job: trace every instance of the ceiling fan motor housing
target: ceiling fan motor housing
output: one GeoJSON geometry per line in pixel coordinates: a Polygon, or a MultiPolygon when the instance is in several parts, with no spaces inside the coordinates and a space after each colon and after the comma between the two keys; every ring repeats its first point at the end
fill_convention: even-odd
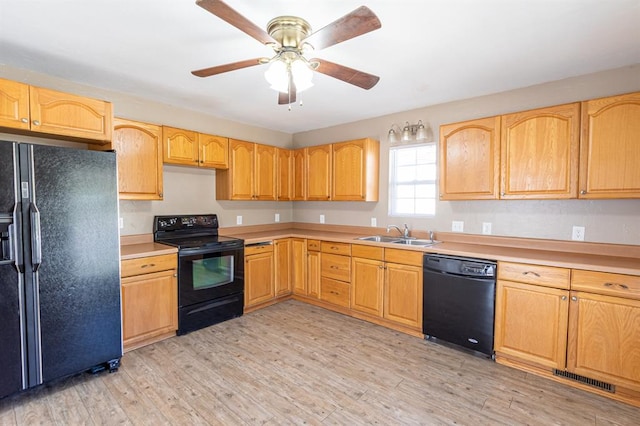
{"type": "Polygon", "coordinates": [[[301,18],[293,16],[281,16],[273,19],[267,24],[267,32],[284,48],[294,49],[300,51],[302,50],[300,44],[311,32],[311,26],[307,21],[301,18]]]}

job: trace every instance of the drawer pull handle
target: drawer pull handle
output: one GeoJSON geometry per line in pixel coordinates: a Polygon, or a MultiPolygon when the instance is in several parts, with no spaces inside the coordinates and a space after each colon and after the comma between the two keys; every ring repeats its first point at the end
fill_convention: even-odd
{"type": "Polygon", "coordinates": [[[541,276],[537,273],[532,271],[526,271],[521,274],[526,275],[530,275],[528,274],[534,275],[534,276],[539,278],[541,276]]]}
{"type": "Polygon", "coordinates": [[[330,250],[339,250],[339,247],[333,246],[329,247],[332,249],[330,250]]]}
{"type": "Polygon", "coordinates": [[[152,263],[153,264],[145,264],[140,267],[142,268],[152,267],[156,266],[156,265],[152,263]]]}
{"type": "Polygon", "coordinates": [[[336,266],[332,266],[334,265],[330,266],[331,269],[340,269],[336,266]]]}
{"type": "Polygon", "coordinates": [[[609,282],[605,282],[604,285],[606,287],[611,287],[615,286],[625,290],[628,290],[629,288],[627,285],[623,284],[609,282]]]}
{"type": "Polygon", "coordinates": [[[330,294],[338,295],[341,293],[334,291],[329,291],[330,294]]]}

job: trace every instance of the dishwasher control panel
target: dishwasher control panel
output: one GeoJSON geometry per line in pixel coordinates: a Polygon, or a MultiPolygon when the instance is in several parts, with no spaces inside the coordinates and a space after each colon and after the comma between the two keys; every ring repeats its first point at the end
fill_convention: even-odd
{"type": "Polygon", "coordinates": [[[435,255],[425,255],[424,260],[424,268],[437,272],[448,274],[452,274],[473,277],[481,277],[492,278],[496,276],[496,262],[489,260],[461,257],[457,256],[435,255]]]}

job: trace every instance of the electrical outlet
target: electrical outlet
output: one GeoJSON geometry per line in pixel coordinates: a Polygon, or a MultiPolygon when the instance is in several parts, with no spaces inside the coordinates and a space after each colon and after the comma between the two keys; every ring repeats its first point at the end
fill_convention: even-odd
{"type": "Polygon", "coordinates": [[[280,215],[279,213],[275,213],[275,222],[280,222],[280,215]]]}
{"type": "Polygon", "coordinates": [[[326,223],[325,222],[325,216],[324,214],[320,214],[319,218],[319,222],[322,224],[326,223]]]}
{"type": "Polygon", "coordinates": [[[487,235],[491,235],[492,233],[492,223],[488,222],[483,222],[482,225],[482,234],[487,235]]]}
{"type": "Polygon", "coordinates": [[[238,225],[242,225],[243,219],[242,221],[242,216],[240,215],[238,215],[236,219],[236,224],[238,225]]]}
{"type": "Polygon", "coordinates": [[[373,217],[371,219],[371,227],[377,227],[377,218],[373,217]]]}
{"type": "Polygon", "coordinates": [[[463,232],[464,228],[464,222],[462,221],[452,221],[452,232],[463,232]]]}
{"type": "Polygon", "coordinates": [[[581,226],[573,226],[572,233],[572,240],[577,241],[584,241],[585,235],[585,227],[581,226]]]}
{"type": "Polygon", "coordinates": [[[119,228],[122,229],[124,228],[124,221],[122,217],[119,217],[119,222],[118,220],[119,226],[119,228]]]}

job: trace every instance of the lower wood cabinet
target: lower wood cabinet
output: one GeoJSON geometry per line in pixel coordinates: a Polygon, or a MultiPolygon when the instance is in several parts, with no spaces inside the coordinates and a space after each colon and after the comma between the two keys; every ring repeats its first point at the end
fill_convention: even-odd
{"type": "Polygon", "coordinates": [[[321,265],[320,240],[307,240],[307,296],[314,298],[318,298],[320,293],[321,265]]]}
{"type": "Polygon", "coordinates": [[[274,241],[274,273],[275,295],[276,297],[290,294],[292,290],[292,253],[291,249],[292,243],[288,237],[284,239],[279,239],[274,241]]]}
{"type": "Polygon", "coordinates": [[[291,283],[293,294],[307,295],[307,241],[303,238],[291,238],[291,283]]]}
{"type": "Polygon", "coordinates": [[[245,247],[245,280],[244,303],[246,309],[274,299],[275,298],[274,263],[274,253],[273,244],[245,247]]]}
{"type": "Polygon", "coordinates": [[[123,343],[125,352],[175,335],[178,326],[177,313],[178,306],[177,299],[177,262],[176,255],[167,255],[153,256],[122,261],[122,303],[123,325],[123,343]]]}
{"type": "Polygon", "coordinates": [[[399,325],[408,327],[417,332],[422,332],[422,264],[423,252],[382,248],[353,244],[352,249],[352,284],[351,309],[367,314],[383,318],[399,325]]]}
{"type": "Polygon", "coordinates": [[[547,376],[568,376],[566,383],[640,406],[640,276],[635,276],[504,262],[499,262],[496,301],[495,336],[496,361],[547,376]]]}

